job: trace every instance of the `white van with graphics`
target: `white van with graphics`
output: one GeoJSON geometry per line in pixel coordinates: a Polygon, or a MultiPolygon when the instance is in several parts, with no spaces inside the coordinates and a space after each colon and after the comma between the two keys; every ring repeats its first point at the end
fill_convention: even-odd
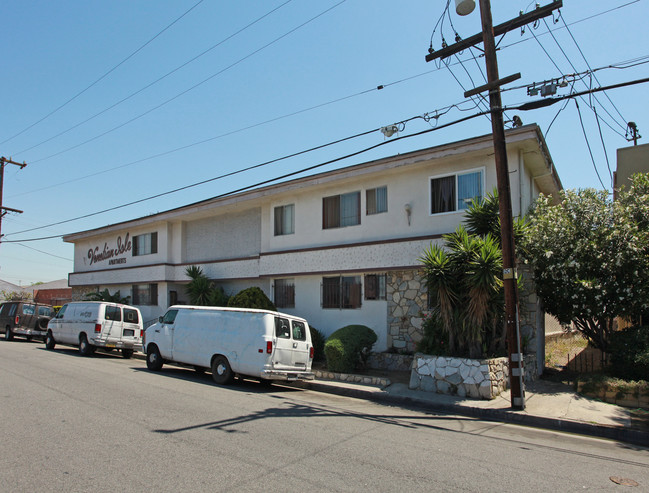
{"type": "Polygon", "coordinates": [[[143,344],[147,357],[147,367],[154,371],[160,370],[165,362],[174,362],[192,366],[198,370],[211,369],[214,381],[219,384],[229,384],[236,375],[249,376],[266,380],[280,380],[289,381],[314,379],[311,368],[314,351],[307,321],[301,318],[268,310],[188,306],[171,306],[164,316],[160,317],[159,322],[146,329],[143,344]]]}
{"type": "Polygon", "coordinates": [[[124,358],[130,358],[135,350],[140,350],[143,331],[143,324],[140,310],[131,306],[108,302],[90,301],[86,302],[72,302],[63,306],[56,315],[48,324],[46,339],[46,349],[52,349],[58,344],[78,346],[80,354],[85,356],[93,353],[97,348],[120,349],[124,358]]]}

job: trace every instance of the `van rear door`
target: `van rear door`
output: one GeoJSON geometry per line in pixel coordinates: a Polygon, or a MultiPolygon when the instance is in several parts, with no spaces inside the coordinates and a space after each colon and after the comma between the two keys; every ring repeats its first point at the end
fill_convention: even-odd
{"type": "Polygon", "coordinates": [[[308,340],[307,339],[307,328],[304,322],[291,319],[293,346],[293,366],[302,370],[306,370],[309,362],[309,353],[310,349],[308,340]]]}
{"type": "Polygon", "coordinates": [[[306,333],[307,328],[304,322],[289,319],[282,317],[275,317],[275,348],[273,356],[273,366],[275,370],[306,371],[309,360],[309,344],[306,333]]]}
{"type": "Polygon", "coordinates": [[[272,360],[274,369],[281,370],[293,370],[293,342],[291,336],[291,328],[289,318],[275,317],[275,345],[272,360]]]}
{"type": "Polygon", "coordinates": [[[106,342],[106,347],[115,347],[115,343],[121,338],[122,322],[122,311],[119,306],[111,305],[105,305],[104,321],[102,323],[102,338],[104,338],[106,342]]]}

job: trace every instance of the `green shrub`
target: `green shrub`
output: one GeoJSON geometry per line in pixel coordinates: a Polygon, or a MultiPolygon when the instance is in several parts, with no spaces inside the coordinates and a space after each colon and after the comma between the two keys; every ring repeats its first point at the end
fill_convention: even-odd
{"type": "Polygon", "coordinates": [[[327,363],[327,367],[330,371],[347,373],[352,372],[357,368],[365,366],[372,347],[377,339],[376,333],[368,327],[361,325],[349,325],[334,332],[327,340],[324,346],[324,351],[327,363]]]}
{"type": "Polygon", "coordinates": [[[320,361],[324,360],[324,354],[325,338],[323,334],[317,329],[309,324],[312,343],[314,350],[314,361],[320,361]]]}
{"type": "Polygon", "coordinates": [[[441,320],[436,311],[424,316],[422,325],[423,333],[422,339],[417,345],[417,351],[430,355],[443,356],[448,356],[449,347],[448,338],[448,334],[444,328],[441,320]]]}
{"type": "Polygon", "coordinates": [[[633,326],[611,334],[609,348],[611,359],[610,373],[614,376],[628,380],[649,380],[649,326],[633,326]]]}
{"type": "Polygon", "coordinates": [[[241,291],[237,294],[229,299],[227,307],[262,309],[266,310],[277,311],[276,307],[260,288],[256,287],[251,287],[241,291]]]}

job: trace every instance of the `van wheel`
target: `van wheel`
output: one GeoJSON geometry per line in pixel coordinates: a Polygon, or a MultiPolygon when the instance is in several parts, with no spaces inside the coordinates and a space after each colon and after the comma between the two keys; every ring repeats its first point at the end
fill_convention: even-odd
{"type": "Polygon", "coordinates": [[[12,332],[11,328],[7,327],[5,331],[5,339],[6,341],[10,341],[13,340],[14,336],[13,332],[12,332]]]}
{"type": "Polygon", "coordinates": [[[146,365],[148,369],[153,371],[157,371],[161,370],[164,362],[161,356],[158,348],[154,344],[147,349],[146,365]]]}
{"type": "Polygon", "coordinates": [[[51,332],[48,332],[45,339],[45,345],[46,349],[50,350],[54,349],[55,345],[55,341],[51,332]]]}
{"type": "Polygon", "coordinates": [[[121,351],[124,359],[130,359],[132,356],[134,351],[131,349],[122,349],[121,351]]]}
{"type": "Polygon", "coordinates": [[[79,346],[79,351],[80,355],[84,356],[88,356],[92,354],[94,352],[92,347],[90,343],[88,341],[86,336],[82,335],[80,339],[79,346]]]}
{"type": "Polygon", "coordinates": [[[227,359],[223,356],[219,356],[221,355],[215,357],[212,363],[212,368],[211,366],[213,380],[218,384],[223,385],[231,383],[234,377],[234,375],[227,359]]]}

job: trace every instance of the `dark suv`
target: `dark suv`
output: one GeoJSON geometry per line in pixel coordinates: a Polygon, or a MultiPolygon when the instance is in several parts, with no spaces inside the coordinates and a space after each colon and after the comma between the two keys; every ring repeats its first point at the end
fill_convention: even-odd
{"type": "Polygon", "coordinates": [[[46,335],[48,322],[55,314],[54,310],[51,306],[27,301],[12,301],[0,304],[0,330],[5,332],[5,340],[9,341],[13,339],[14,335],[22,335],[29,341],[34,337],[40,337],[44,339],[46,335]]]}

